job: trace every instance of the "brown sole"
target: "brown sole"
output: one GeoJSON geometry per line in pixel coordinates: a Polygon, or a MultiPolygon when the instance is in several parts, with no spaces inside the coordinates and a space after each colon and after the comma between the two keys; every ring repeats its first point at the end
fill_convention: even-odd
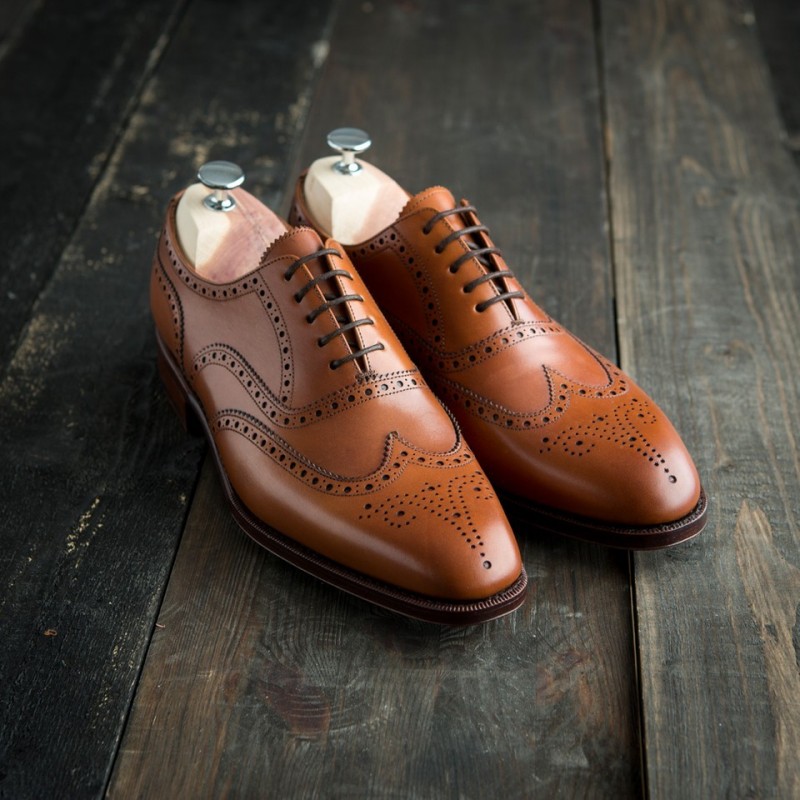
{"type": "Polygon", "coordinates": [[[192,391],[157,333],[158,369],[171,403],[188,432],[203,432],[211,449],[226,498],[236,522],[249,537],[271,553],[319,579],[358,598],[392,611],[418,620],[448,625],[470,625],[485,622],[511,613],[524,602],[528,577],[524,570],[513,584],[501,592],[484,599],[473,601],[452,601],[420,595],[379,581],[328,559],[291,539],[257,518],[247,509],[232,487],[222,463],[200,402],[192,391]]]}
{"type": "Polygon", "coordinates": [[[689,514],[675,521],[652,526],[638,527],[619,525],[576,515],[539,505],[520,497],[501,492],[497,492],[509,516],[532,526],[538,530],[609,547],[632,550],[651,550],[667,548],[684,542],[700,534],[707,524],[707,499],[702,487],[698,504],[689,514]]]}

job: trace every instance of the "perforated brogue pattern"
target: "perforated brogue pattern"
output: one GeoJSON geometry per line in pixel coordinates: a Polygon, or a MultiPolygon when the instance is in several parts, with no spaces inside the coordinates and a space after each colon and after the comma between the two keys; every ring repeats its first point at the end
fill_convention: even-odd
{"type": "Polygon", "coordinates": [[[417,448],[393,433],[387,436],[384,459],[378,469],[363,477],[349,478],[322,469],[296,450],[254,416],[235,410],[225,410],[218,413],[211,422],[215,435],[231,432],[239,435],[258,448],[276,464],[312,489],[329,496],[365,498],[358,519],[392,528],[403,529],[425,517],[435,525],[440,525],[462,541],[464,546],[474,553],[485,569],[492,569],[490,544],[480,532],[472,511],[480,501],[495,501],[495,495],[487,479],[477,467],[474,456],[460,436],[452,450],[444,453],[436,453],[417,448]],[[420,483],[414,491],[398,492],[387,497],[386,489],[394,485],[407,469],[421,467],[445,473],[442,479],[420,483]]]}
{"type": "Polygon", "coordinates": [[[657,425],[658,419],[649,402],[643,398],[632,396],[619,403],[615,403],[602,413],[593,413],[590,422],[571,425],[552,435],[543,437],[539,452],[542,456],[558,450],[569,456],[582,457],[592,451],[599,443],[608,442],[618,447],[633,450],[654,467],[662,471],[670,483],[677,483],[677,477],[670,473],[665,457],[647,433],[647,427],[657,425]]]}
{"type": "MultiPolygon", "coordinates": [[[[427,516],[440,525],[445,525],[461,538],[465,546],[474,551],[482,559],[487,559],[488,545],[479,531],[470,509],[479,501],[491,501],[495,499],[495,494],[482,472],[476,471],[467,476],[454,476],[445,481],[421,485],[416,491],[399,493],[386,497],[379,501],[365,503],[358,520],[378,520],[387,526],[401,529],[409,526],[423,516],[427,516]]],[[[491,561],[485,560],[482,565],[487,569],[491,568],[491,561]]]]}
{"type": "Polygon", "coordinates": [[[566,413],[574,397],[591,397],[599,400],[615,398],[625,395],[629,390],[629,380],[617,367],[591,351],[591,355],[597,360],[608,376],[608,383],[602,386],[585,384],[567,377],[556,370],[545,365],[542,367],[549,387],[549,401],[543,408],[530,412],[513,411],[444,376],[431,373],[429,377],[441,399],[447,403],[460,406],[469,413],[488,423],[512,430],[527,430],[545,427],[559,421],[566,413]]]}
{"type": "MultiPolygon", "coordinates": [[[[182,303],[173,283],[168,274],[160,256],[158,250],[154,266],[154,273],[158,287],[165,296],[171,310],[173,327],[173,337],[177,345],[177,351],[181,363],[183,363],[184,337],[184,319],[182,303]]],[[[167,235],[165,229],[161,236],[167,235]]]]}
{"type": "Polygon", "coordinates": [[[258,273],[251,273],[238,281],[226,284],[216,284],[203,279],[195,273],[187,270],[178,257],[168,230],[164,229],[162,234],[173,271],[186,287],[195,293],[212,300],[224,302],[255,293],[258,297],[273,326],[279,344],[281,360],[281,402],[288,403],[294,379],[294,368],[289,337],[286,324],[279,306],[269,289],[258,273]]]}
{"type": "Polygon", "coordinates": [[[234,376],[269,420],[280,427],[289,428],[301,427],[320,420],[335,416],[348,409],[375,399],[427,386],[417,370],[398,371],[379,375],[328,394],[300,408],[291,408],[286,405],[287,396],[283,395],[279,398],[269,389],[256,371],[236,349],[226,344],[214,343],[198,352],[193,361],[193,371],[195,375],[212,366],[224,368],[234,376]]]}
{"type": "Polygon", "coordinates": [[[434,283],[430,281],[427,270],[422,268],[423,259],[412,244],[393,228],[381,233],[357,247],[345,248],[360,260],[379,254],[388,249],[392,250],[397,260],[414,281],[417,297],[419,297],[429,333],[435,347],[443,346],[445,335],[442,320],[441,304],[434,283]]]}
{"type": "MultiPolygon", "coordinates": [[[[364,259],[379,255],[388,250],[392,250],[398,261],[408,272],[415,283],[417,295],[421,298],[425,318],[434,343],[440,344],[444,336],[441,321],[440,305],[434,284],[428,279],[426,271],[421,268],[422,258],[412,245],[393,228],[389,228],[357,246],[345,246],[346,252],[356,261],[363,264],[364,259]]],[[[290,215],[290,223],[296,225],[313,225],[303,213],[295,196],[290,215]]]]}
{"type": "Polygon", "coordinates": [[[332,496],[359,496],[382,491],[395,482],[412,464],[437,470],[462,470],[464,466],[474,464],[474,456],[460,436],[452,450],[440,453],[426,451],[412,445],[393,432],[387,436],[383,461],[376,470],[364,476],[350,477],[337,475],[318,466],[296,450],[255,416],[239,410],[227,409],[217,413],[209,422],[216,436],[225,432],[237,433],[258,448],[282,468],[313,489],[332,496]]]}
{"type": "Polygon", "coordinates": [[[283,315],[275,299],[265,286],[259,286],[258,291],[258,296],[270,320],[277,339],[280,350],[281,366],[281,394],[280,399],[283,404],[288,404],[294,381],[294,361],[291,348],[291,341],[283,315]]]}
{"type": "Polygon", "coordinates": [[[466,370],[492,358],[501,352],[530,339],[564,333],[564,329],[554,322],[540,323],[528,323],[518,322],[461,350],[447,352],[441,351],[392,314],[386,313],[387,318],[395,330],[401,330],[410,353],[415,362],[446,371],[450,374],[466,370]]]}
{"type": "Polygon", "coordinates": [[[657,425],[658,418],[648,398],[637,396],[632,392],[630,382],[620,370],[596,354],[592,353],[605,368],[610,378],[608,385],[601,387],[591,386],[572,380],[549,368],[544,367],[550,389],[550,401],[544,409],[532,414],[517,413],[486,399],[455,382],[444,378],[432,378],[435,389],[444,402],[452,406],[458,406],[487,423],[511,430],[535,431],[542,437],[538,453],[543,456],[559,452],[571,457],[582,458],[604,444],[635,451],[655,468],[661,469],[670,483],[677,483],[677,477],[671,473],[666,460],[653,438],[647,435],[647,427],[657,425]],[[593,412],[589,422],[569,424],[568,409],[575,396],[596,401],[597,410],[593,412]]]}
{"type": "MultiPolygon", "coordinates": [[[[189,289],[199,295],[217,300],[231,300],[256,291],[263,287],[263,283],[257,273],[251,273],[237,281],[224,284],[213,283],[202,278],[196,273],[188,271],[179,258],[169,232],[165,230],[163,234],[168,255],[178,279],[189,289]]],[[[261,297],[267,293],[263,290],[261,297]]]]}

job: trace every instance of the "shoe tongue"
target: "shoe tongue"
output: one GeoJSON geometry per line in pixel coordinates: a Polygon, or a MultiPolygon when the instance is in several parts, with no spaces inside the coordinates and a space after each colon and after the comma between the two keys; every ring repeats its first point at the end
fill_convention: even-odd
{"type": "MultiPolygon", "coordinates": [[[[445,188],[440,186],[435,186],[421,192],[410,198],[401,212],[401,217],[422,209],[430,209],[437,212],[453,209],[458,206],[451,192],[445,188]]],[[[453,224],[457,218],[457,215],[448,218],[453,224]]],[[[461,224],[455,227],[463,227],[461,224]]]]}
{"type": "Polygon", "coordinates": [[[312,229],[305,227],[296,227],[289,230],[270,245],[263,256],[262,263],[280,257],[289,256],[300,258],[310,254],[322,248],[323,244],[320,238],[312,229]]]}

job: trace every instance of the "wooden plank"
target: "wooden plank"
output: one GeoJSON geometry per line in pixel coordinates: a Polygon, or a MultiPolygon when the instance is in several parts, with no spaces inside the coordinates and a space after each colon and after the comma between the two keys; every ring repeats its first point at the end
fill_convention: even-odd
{"type": "Polygon", "coordinates": [[[800,561],[797,420],[800,415],[800,340],[798,175],[780,141],[780,129],[767,72],[744,6],[717,0],[691,4],[677,0],[633,4],[616,0],[601,6],[609,130],[610,186],[622,362],[666,406],[696,457],[710,497],[710,527],[696,542],[670,552],[636,555],[637,634],[642,675],[647,784],[650,797],[796,797],[800,792],[800,651],[800,561]]]}
{"type": "MultiPolygon", "coordinates": [[[[108,0],[102,3],[80,0],[67,4],[54,0],[44,0],[19,10],[6,42],[0,42],[0,178],[0,228],[3,232],[3,254],[0,263],[0,376],[13,355],[36,298],[52,274],[97,181],[148,74],[156,64],[186,0],[108,0]]],[[[4,12],[11,16],[16,3],[4,12]]]]}
{"type": "Polygon", "coordinates": [[[154,340],[147,300],[150,262],[169,196],[188,181],[205,157],[237,157],[250,166],[250,185],[261,194],[279,193],[287,179],[288,152],[302,125],[308,87],[318,66],[310,52],[325,30],[326,7],[305,8],[261,0],[239,4],[240,17],[212,0],[196,0],[186,14],[155,79],[148,84],[140,105],[70,244],[47,287],[0,388],[2,547],[0,551],[0,617],[3,633],[0,655],[0,795],[16,798],[95,797],[103,794],[180,536],[203,450],[201,441],[184,436],[157,383],[154,340]],[[219,38],[238,47],[219,48],[219,38]]]}
{"type": "MultiPolygon", "coordinates": [[[[635,796],[639,762],[627,557],[596,548],[536,537],[518,528],[532,587],[527,605],[510,618],[466,630],[444,629],[410,622],[349,599],[256,550],[222,510],[216,478],[206,466],[159,617],[165,627],[153,640],[111,786],[111,797],[150,796],[413,797],[635,796]]],[[[535,294],[596,345],[614,354],[592,18],[586,3],[516,2],[488,11],[484,4],[391,5],[347,2],[340,8],[328,63],[313,101],[308,130],[296,163],[303,165],[322,153],[326,130],[341,124],[363,125],[374,136],[374,159],[412,190],[440,181],[470,196],[535,294]],[[503,42],[503,59],[478,42],[503,42]]]]}
{"type": "Polygon", "coordinates": [[[767,64],[770,69],[777,104],[781,114],[785,131],[785,143],[800,166],[800,99],[798,95],[796,77],[800,71],[800,6],[780,0],[754,0],[753,7],[756,15],[744,13],[743,20],[747,23],[755,22],[767,64]]]}
{"type": "Polygon", "coordinates": [[[41,5],[41,0],[6,0],[0,7],[0,62],[11,51],[28,23],[33,17],[41,5]]]}

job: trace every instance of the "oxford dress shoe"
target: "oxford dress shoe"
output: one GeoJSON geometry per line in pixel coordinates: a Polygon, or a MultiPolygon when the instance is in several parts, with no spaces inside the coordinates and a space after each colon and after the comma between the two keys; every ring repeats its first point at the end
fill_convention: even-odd
{"type": "MultiPolygon", "coordinates": [[[[693,461],[671,423],[648,395],[619,368],[572,335],[534,303],[512,273],[471,204],[456,201],[446,188],[434,187],[413,196],[391,192],[382,184],[383,195],[406,204],[394,211],[394,222],[386,226],[386,203],[376,209],[376,226],[364,218],[358,227],[370,235],[344,247],[386,317],[436,393],[455,414],[466,437],[510,511],[521,512],[539,528],[606,545],[640,549],[665,547],[699,534],[706,522],[706,500],[693,461]]],[[[302,175],[297,185],[289,221],[325,231],[309,209],[302,175]]]]}
{"type": "Polygon", "coordinates": [[[409,616],[441,623],[475,623],[508,613],[522,603],[527,582],[514,536],[495,493],[457,427],[399,343],[341,246],[307,228],[290,228],[244,189],[232,189],[226,198],[206,197],[209,213],[224,212],[226,217],[211,218],[209,231],[219,222],[223,233],[211,241],[197,238],[205,224],[199,204],[184,214],[184,239],[191,240],[192,259],[178,230],[183,192],[170,203],[152,267],[151,306],[156,326],[159,370],[173,405],[187,424],[196,426],[207,438],[235,521],[260,545],[300,568],[356,596],[409,616]]]}

